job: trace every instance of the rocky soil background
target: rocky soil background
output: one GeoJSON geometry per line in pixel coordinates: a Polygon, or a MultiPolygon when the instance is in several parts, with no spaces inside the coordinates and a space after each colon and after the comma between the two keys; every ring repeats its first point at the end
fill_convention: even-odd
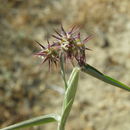
{"type": "MultiPolygon", "coordinates": [[[[0,128],[4,127],[29,118],[50,113],[60,113],[63,96],[63,89],[59,86],[63,86],[63,83],[61,79],[59,69],[53,68],[55,69],[49,73],[47,64],[41,65],[41,60],[34,56],[33,54],[39,50],[37,44],[35,44],[34,39],[46,45],[46,39],[49,38],[54,28],[58,28],[62,22],[66,30],[75,25],[80,25],[83,37],[90,34],[94,33],[97,35],[86,45],[94,51],[88,51],[87,62],[100,70],[106,74],[119,80],[130,86],[130,7],[129,9],[130,0],[87,0],[25,0],[0,0],[0,128]]],[[[130,93],[106,84],[85,74],[81,73],[78,90],[72,111],[66,126],[66,130],[130,130],[130,93]]],[[[56,130],[56,124],[47,124],[49,125],[25,129],[26,130],[56,130]]],[[[67,75],[69,75],[72,67],[68,67],[67,75]]]]}

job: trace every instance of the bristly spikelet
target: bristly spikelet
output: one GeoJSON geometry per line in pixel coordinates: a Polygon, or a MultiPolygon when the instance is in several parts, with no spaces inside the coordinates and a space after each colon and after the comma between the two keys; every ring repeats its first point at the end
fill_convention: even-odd
{"type": "Polygon", "coordinates": [[[56,66],[59,61],[59,57],[58,50],[59,48],[58,47],[53,45],[54,44],[51,45],[48,41],[48,46],[46,47],[41,44],[37,42],[40,46],[42,49],[41,51],[35,54],[36,55],[40,56],[41,58],[42,56],[43,62],[42,63],[46,62],[47,60],[49,64],[49,68],[52,66],[50,65],[54,63],[56,66]]]}
{"type": "Polygon", "coordinates": [[[56,66],[60,59],[60,58],[61,53],[64,57],[64,59],[70,59],[71,62],[75,58],[79,65],[84,64],[86,61],[86,50],[90,50],[90,49],[85,47],[85,43],[89,41],[93,36],[93,35],[88,36],[88,37],[83,40],[82,40],[80,36],[80,32],[78,30],[77,26],[73,26],[69,32],[66,32],[61,24],[61,32],[55,30],[56,35],[52,35],[56,40],[51,45],[48,41],[48,46],[46,47],[37,42],[42,49],[43,50],[36,54],[44,58],[43,63],[47,61],[48,61],[50,67],[53,62],[56,66]]]}

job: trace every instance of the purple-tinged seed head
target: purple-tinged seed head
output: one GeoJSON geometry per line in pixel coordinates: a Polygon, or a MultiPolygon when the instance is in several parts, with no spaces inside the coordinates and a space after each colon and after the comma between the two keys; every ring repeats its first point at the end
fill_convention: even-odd
{"type": "Polygon", "coordinates": [[[60,57],[62,53],[63,55],[66,63],[67,58],[68,59],[73,62],[73,59],[76,59],[77,63],[80,65],[85,63],[86,61],[86,50],[92,50],[86,47],[85,48],[85,43],[89,41],[89,40],[93,38],[93,35],[91,35],[87,37],[83,40],[82,40],[80,35],[81,35],[79,31],[77,26],[73,26],[68,33],[67,33],[61,24],[61,32],[55,30],[56,35],[53,35],[51,36],[57,40],[51,43],[47,40],[48,45],[47,46],[47,47],[44,46],[38,42],[37,42],[39,46],[40,46],[42,50],[35,55],[41,56],[44,60],[43,59],[43,63],[47,61],[48,61],[50,67],[53,62],[56,66],[60,61],[60,57]]]}

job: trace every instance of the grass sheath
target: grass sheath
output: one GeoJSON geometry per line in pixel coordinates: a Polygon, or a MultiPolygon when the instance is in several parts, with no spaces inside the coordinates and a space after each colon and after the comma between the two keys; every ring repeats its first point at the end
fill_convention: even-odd
{"type": "Polygon", "coordinates": [[[65,129],[65,125],[70,112],[75,98],[76,91],[77,91],[79,76],[80,68],[76,67],[75,67],[72,72],[68,81],[68,87],[65,92],[63,103],[62,110],[61,119],[58,125],[58,130],[63,130],[65,129]]]}

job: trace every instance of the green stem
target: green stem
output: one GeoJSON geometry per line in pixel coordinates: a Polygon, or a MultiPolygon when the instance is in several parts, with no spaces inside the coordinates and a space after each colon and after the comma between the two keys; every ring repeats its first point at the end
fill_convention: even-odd
{"type": "Polygon", "coordinates": [[[58,129],[56,130],[65,130],[65,123],[63,124],[62,125],[61,120],[58,124],[58,129]]]}
{"type": "Polygon", "coordinates": [[[63,107],[61,117],[61,119],[58,124],[58,130],[64,130],[65,128],[65,126],[66,122],[71,110],[75,97],[75,96],[77,89],[79,77],[79,73],[80,69],[77,67],[75,67],[72,72],[70,77],[68,81],[69,81],[68,84],[68,86],[65,92],[65,94],[63,103],[63,107]]]}
{"type": "Polygon", "coordinates": [[[64,61],[64,58],[61,53],[60,60],[60,64],[62,77],[65,85],[65,91],[67,89],[68,85],[66,79],[65,73],[64,64],[63,65],[64,61]]]}

